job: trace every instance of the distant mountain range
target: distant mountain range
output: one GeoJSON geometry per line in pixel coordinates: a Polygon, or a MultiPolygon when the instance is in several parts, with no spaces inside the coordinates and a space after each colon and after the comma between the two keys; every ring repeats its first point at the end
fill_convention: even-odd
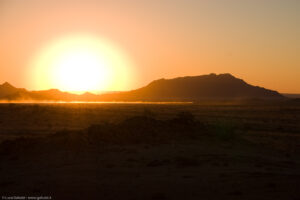
{"type": "Polygon", "coordinates": [[[31,91],[21,88],[16,88],[7,82],[1,85],[0,86],[0,100],[13,101],[188,101],[211,100],[249,99],[279,99],[284,98],[281,94],[276,91],[271,90],[256,86],[252,86],[241,79],[235,77],[230,74],[208,74],[210,75],[192,76],[182,77],[171,79],[162,79],[156,80],[144,87],[135,90],[123,92],[118,92],[96,95],[88,92],[81,95],[73,94],[67,92],[63,92],[56,89],[45,90],[41,91],[31,91]]]}

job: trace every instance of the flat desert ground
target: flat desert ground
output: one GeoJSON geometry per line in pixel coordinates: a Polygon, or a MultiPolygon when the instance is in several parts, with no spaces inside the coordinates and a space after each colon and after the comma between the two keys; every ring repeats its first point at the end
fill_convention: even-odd
{"type": "Polygon", "coordinates": [[[281,199],[300,200],[300,103],[288,101],[281,102],[217,103],[213,104],[203,103],[186,104],[182,103],[165,104],[161,103],[145,104],[140,103],[122,104],[113,103],[91,104],[58,103],[32,104],[0,104],[0,193],[2,197],[19,196],[49,196],[53,199],[114,199],[118,200],[185,199],[281,199]]]}

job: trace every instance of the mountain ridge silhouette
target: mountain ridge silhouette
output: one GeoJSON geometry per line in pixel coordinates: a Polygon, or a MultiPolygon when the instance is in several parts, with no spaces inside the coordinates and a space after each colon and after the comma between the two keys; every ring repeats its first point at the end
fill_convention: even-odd
{"type": "Polygon", "coordinates": [[[266,89],[262,87],[250,85],[243,80],[235,77],[229,73],[216,75],[218,74],[211,73],[207,75],[178,77],[171,79],[161,79],[155,80],[143,87],[129,91],[109,93],[96,95],[89,92],[79,95],[61,91],[57,89],[44,90],[40,91],[31,91],[21,88],[16,88],[7,82],[1,85],[0,86],[0,100],[17,101],[27,100],[46,101],[195,101],[204,99],[209,100],[236,99],[251,99],[255,98],[262,99],[280,99],[285,97],[278,92],[273,90],[266,89]]]}

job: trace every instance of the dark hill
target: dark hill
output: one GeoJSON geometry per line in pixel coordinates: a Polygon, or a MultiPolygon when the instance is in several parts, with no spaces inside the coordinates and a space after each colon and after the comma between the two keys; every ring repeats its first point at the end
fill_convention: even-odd
{"type": "Polygon", "coordinates": [[[6,82],[1,85],[0,86],[0,98],[3,97],[14,94],[15,93],[19,90],[18,89],[12,86],[12,85],[7,82],[6,82]]]}
{"type": "Polygon", "coordinates": [[[181,101],[190,101],[208,99],[220,100],[223,99],[266,99],[283,98],[283,96],[277,92],[260,87],[251,85],[240,79],[236,78],[230,74],[222,74],[218,75],[214,74],[209,75],[195,76],[182,77],[171,79],[162,79],[156,80],[144,87],[133,91],[116,94],[104,95],[103,96],[108,99],[114,98],[116,100],[123,100],[168,101],[178,100],[181,101]]]}

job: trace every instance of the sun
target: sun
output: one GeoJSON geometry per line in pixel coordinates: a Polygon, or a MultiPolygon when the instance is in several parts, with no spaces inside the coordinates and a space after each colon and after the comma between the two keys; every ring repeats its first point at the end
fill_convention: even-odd
{"type": "Polygon", "coordinates": [[[134,72],[132,63],[126,54],[109,41],[98,37],[84,34],[78,34],[74,35],[71,35],[55,40],[41,49],[39,53],[34,57],[31,63],[31,69],[28,77],[30,78],[33,88],[44,89],[56,88],[65,91],[77,93],[82,93],[87,91],[94,92],[127,90],[131,86],[131,81],[134,77],[134,72]]]}
{"type": "Polygon", "coordinates": [[[72,91],[89,91],[98,89],[102,90],[106,90],[113,75],[112,66],[105,62],[105,58],[102,58],[101,55],[94,51],[89,48],[83,48],[81,47],[77,49],[71,49],[62,53],[59,57],[55,58],[55,63],[53,64],[53,68],[55,77],[55,81],[57,81],[57,85],[63,90],[72,91]]]}

